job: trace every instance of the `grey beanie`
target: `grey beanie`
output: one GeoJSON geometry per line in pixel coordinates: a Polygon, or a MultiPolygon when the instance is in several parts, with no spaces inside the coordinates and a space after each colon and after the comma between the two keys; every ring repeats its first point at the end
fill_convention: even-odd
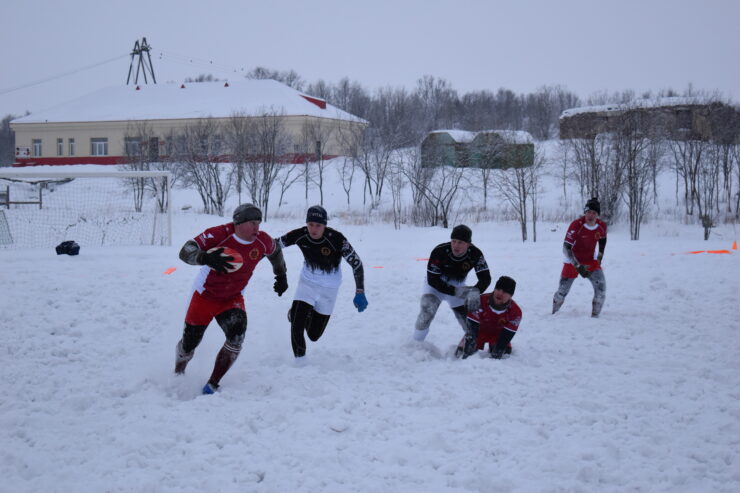
{"type": "Polygon", "coordinates": [[[233,215],[233,220],[234,224],[238,224],[243,223],[249,221],[257,220],[262,221],[262,213],[260,209],[256,206],[252,204],[248,203],[249,204],[242,204],[235,208],[233,215]]]}

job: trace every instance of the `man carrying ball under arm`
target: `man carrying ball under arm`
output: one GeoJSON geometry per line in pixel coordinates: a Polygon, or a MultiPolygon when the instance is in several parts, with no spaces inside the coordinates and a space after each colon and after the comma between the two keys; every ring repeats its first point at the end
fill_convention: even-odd
{"type": "Polygon", "coordinates": [[[238,357],[247,328],[247,317],[242,294],[257,264],[265,255],[272,264],[275,277],[274,290],[280,297],[288,288],[285,263],[279,246],[269,235],[259,229],[262,218],[261,210],[252,204],[241,204],[233,212],[233,222],[209,228],[193,239],[186,242],[179,254],[180,259],[189,264],[203,266],[194,283],[194,290],[185,319],[183,335],[176,348],[175,374],[183,374],[213,317],[226,335],[226,341],[217,356],[212,374],[203,389],[203,394],[213,394],[219,387],[219,382],[238,357]]]}

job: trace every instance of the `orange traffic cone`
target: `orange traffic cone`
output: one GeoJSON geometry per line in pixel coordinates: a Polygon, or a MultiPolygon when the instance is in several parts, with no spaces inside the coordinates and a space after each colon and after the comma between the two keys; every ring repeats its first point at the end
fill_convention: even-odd
{"type": "Polygon", "coordinates": [[[735,250],[739,249],[737,247],[737,242],[735,241],[733,241],[732,249],[735,250]]]}

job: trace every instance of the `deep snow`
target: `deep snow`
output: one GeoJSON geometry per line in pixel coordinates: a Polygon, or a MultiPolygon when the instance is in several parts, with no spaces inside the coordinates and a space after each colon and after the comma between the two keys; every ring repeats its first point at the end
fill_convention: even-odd
{"type": "MultiPolygon", "coordinates": [[[[521,243],[517,223],[473,223],[473,241],[486,255],[494,280],[505,273],[518,281],[515,298],[524,311],[511,358],[498,361],[475,356],[461,362],[448,356],[462,334],[446,304],[441,306],[425,344],[410,342],[428,255],[435,245],[448,239],[450,230],[378,224],[360,225],[330,219],[330,225],[346,234],[364,261],[369,309],[359,314],[352,305],[353,282],[347,266],[336,309],[320,342],[308,344],[308,365],[298,368],[293,362],[286,315],[303,259],[296,247],[285,250],[291,288],[280,298],[273,293],[270,263],[260,263],[245,293],[249,324],[244,349],[216,396],[199,395],[224,336],[213,323],[183,377],[173,375],[174,351],[197,268],[178,261],[177,252],[184,241],[223,219],[177,210],[173,247],[94,247],[83,245],[78,257],[56,256],[53,249],[0,250],[1,375],[4,387],[0,401],[0,491],[271,492],[635,491],[732,492],[740,490],[740,309],[740,254],[686,254],[697,249],[729,249],[736,235],[731,225],[717,228],[708,242],[701,241],[701,227],[656,221],[644,227],[641,241],[631,242],[626,224],[611,225],[604,264],[608,298],[600,319],[590,319],[591,284],[578,279],[559,314],[549,315],[561,265],[561,245],[567,223],[541,223],[537,242],[521,243]]],[[[262,228],[275,237],[304,223],[298,212],[292,218],[270,219],[262,228]]],[[[345,200],[340,188],[328,206],[330,214],[345,200]]]]}

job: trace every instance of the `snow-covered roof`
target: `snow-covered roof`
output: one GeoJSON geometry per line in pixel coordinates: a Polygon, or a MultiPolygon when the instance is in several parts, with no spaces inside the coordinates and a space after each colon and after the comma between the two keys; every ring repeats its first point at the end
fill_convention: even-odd
{"type": "Polygon", "coordinates": [[[477,132],[478,134],[489,133],[493,133],[498,135],[503,138],[506,142],[514,144],[525,144],[534,143],[534,140],[532,136],[529,132],[520,130],[484,130],[477,132]]]}
{"type": "Polygon", "coordinates": [[[180,84],[167,84],[114,86],[105,88],[46,110],[13,120],[14,123],[84,122],[173,119],[193,119],[211,117],[230,117],[237,113],[256,115],[274,111],[289,116],[312,116],[360,122],[364,120],[329,104],[323,108],[307,99],[323,101],[304,94],[282,83],[273,80],[261,79],[225,83],[221,82],[186,83],[183,88],[180,84]]]}
{"type": "Polygon", "coordinates": [[[498,135],[508,143],[519,144],[532,143],[534,142],[533,138],[529,132],[517,130],[492,130],[472,131],[456,130],[437,130],[430,132],[430,134],[445,133],[449,134],[452,139],[459,143],[471,143],[477,135],[484,133],[493,133],[498,135]]]}
{"type": "Polygon", "coordinates": [[[593,106],[587,106],[568,109],[562,112],[560,118],[566,118],[585,113],[617,112],[637,108],[652,108],[706,104],[708,102],[691,97],[666,97],[662,98],[642,99],[632,101],[628,103],[621,103],[593,106]]]}
{"type": "Polygon", "coordinates": [[[449,134],[451,138],[457,142],[462,143],[467,143],[471,142],[475,137],[477,133],[475,132],[460,130],[454,129],[456,130],[437,130],[430,132],[430,134],[443,133],[449,134]]]}

